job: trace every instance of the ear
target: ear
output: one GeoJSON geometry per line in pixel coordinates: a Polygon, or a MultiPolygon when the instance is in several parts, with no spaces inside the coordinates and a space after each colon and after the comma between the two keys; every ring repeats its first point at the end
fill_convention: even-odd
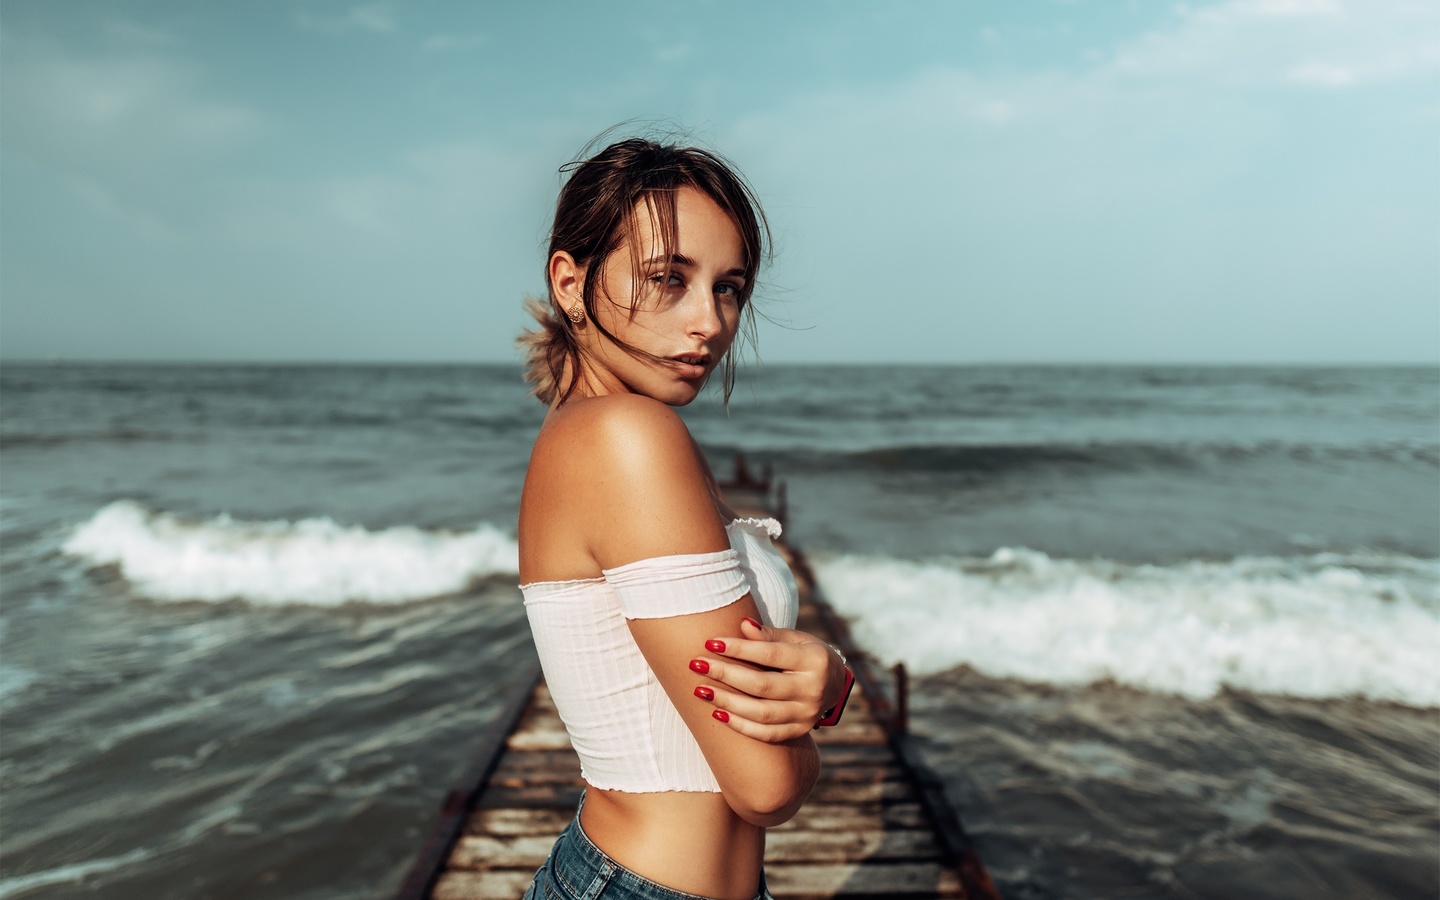
{"type": "Polygon", "coordinates": [[[550,259],[548,267],[548,275],[550,284],[551,298],[562,310],[567,309],[571,303],[579,299],[582,293],[585,270],[577,264],[571,254],[562,250],[554,253],[550,259]]]}

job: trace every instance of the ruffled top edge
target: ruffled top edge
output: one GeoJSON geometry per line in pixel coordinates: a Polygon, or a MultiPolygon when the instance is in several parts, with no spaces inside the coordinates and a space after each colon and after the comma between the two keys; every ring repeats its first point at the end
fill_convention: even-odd
{"type": "MultiPolygon", "coordinates": [[[[778,539],[784,530],[778,520],[772,517],[738,517],[725,525],[726,528],[739,527],[763,534],[773,540],[778,539]]],[[[571,586],[591,585],[603,583],[606,579],[602,576],[588,578],[552,581],[537,581],[518,585],[522,591],[537,588],[560,589],[571,586]]]]}

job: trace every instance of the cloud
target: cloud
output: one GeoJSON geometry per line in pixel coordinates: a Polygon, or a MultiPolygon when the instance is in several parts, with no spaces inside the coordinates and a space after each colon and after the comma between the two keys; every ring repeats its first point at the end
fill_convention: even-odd
{"type": "Polygon", "coordinates": [[[1179,6],[1175,26],[1156,30],[1116,50],[1111,64],[1115,74],[1138,78],[1201,79],[1214,86],[1228,85],[1248,89],[1261,85],[1334,87],[1423,76],[1440,68],[1440,16],[1434,6],[1399,0],[1374,0],[1343,6],[1336,0],[1231,0],[1203,7],[1179,6]]]}
{"type": "Polygon", "coordinates": [[[472,49],[487,44],[490,39],[489,34],[476,32],[477,33],[440,33],[431,36],[424,41],[423,45],[426,50],[433,51],[443,51],[472,49]]]}
{"type": "Polygon", "coordinates": [[[662,29],[647,27],[640,30],[639,34],[649,47],[651,59],[658,64],[672,64],[686,61],[694,55],[696,44],[684,28],[673,27],[662,29]]]}
{"type": "Polygon", "coordinates": [[[81,165],[101,158],[129,154],[126,166],[207,146],[224,146],[263,131],[265,117],[247,105],[205,97],[202,74],[191,66],[146,54],[78,57],[45,42],[22,42],[12,37],[8,42],[4,66],[7,84],[5,109],[10,141],[40,157],[81,165]]]}
{"type": "MultiPolygon", "coordinates": [[[[1342,8],[1338,0],[1232,0],[1226,2],[1193,10],[1193,14],[1198,18],[1214,21],[1233,21],[1244,18],[1292,18],[1335,17],[1342,13],[1342,8]]],[[[1183,12],[1192,12],[1189,7],[1184,7],[1183,12]]]]}
{"type": "Polygon", "coordinates": [[[980,103],[975,109],[975,115],[984,120],[999,125],[1010,121],[1015,115],[1015,109],[1011,104],[1003,100],[989,100],[980,103]]]}
{"type": "Polygon", "coordinates": [[[227,239],[249,247],[278,248],[307,247],[333,240],[354,247],[356,241],[392,251],[421,244],[469,243],[482,223],[493,222],[497,228],[510,229],[516,216],[546,206],[544,186],[554,178],[550,157],[519,147],[501,147],[479,140],[414,146],[369,171],[298,180],[263,178],[237,180],[227,201],[217,212],[227,239]]]}
{"type": "Polygon", "coordinates": [[[1345,87],[1353,84],[1358,80],[1356,71],[1344,66],[1320,62],[1303,64],[1292,69],[1288,72],[1289,79],[1297,83],[1315,85],[1326,87],[1345,87]]]}
{"type": "Polygon", "coordinates": [[[82,175],[72,174],[64,177],[63,184],[93,210],[102,216],[117,222],[146,242],[157,245],[175,245],[183,242],[186,236],[154,212],[137,203],[123,199],[110,189],[94,179],[82,175]]]}
{"type": "MultiPolygon", "coordinates": [[[[1161,196],[1200,189],[1241,166],[1259,144],[1272,141],[1276,122],[1294,110],[1284,98],[1298,86],[1355,87],[1411,86],[1398,102],[1431,91],[1440,56],[1435,36],[1440,17],[1431,8],[1405,2],[1372,2],[1350,10],[1331,0],[1231,0],[1199,11],[1183,8],[1161,27],[1124,41],[1077,74],[1043,71],[978,74],[956,65],[932,68],[902,83],[807,94],[739,121],[733,139],[755,146],[756,158],[797,159],[796,174],[829,172],[829,159],[844,167],[868,156],[879,168],[879,183],[902,180],[908,172],[920,181],[951,179],[952,160],[1021,153],[1049,160],[1030,177],[1068,193],[1081,192],[1103,204],[1106,195],[1085,186],[1106,183],[1121,195],[1159,191],[1161,196]],[[855,148],[853,156],[819,150],[840,145],[855,148]],[[1072,182],[1056,173],[1090,173],[1072,182]]],[[[835,175],[853,183],[850,172],[835,175]]]]}
{"type": "Polygon", "coordinates": [[[352,7],[341,15],[318,14],[308,10],[298,10],[295,15],[295,22],[303,28],[329,33],[340,33],[352,31],[362,31],[374,34],[389,34],[396,30],[397,24],[389,4],[375,3],[352,7]]]}
{"type": "MultiPolygon", "coordinates": [[[[1209,17],[1184,11],[1153,31],[1122,42],[1081,72],[973,72],[959,66],[937,67],[895,84],[808,93],[744,118],[718,141],[765,192],[778,233],[803,236],[779,257],[777,276],[822,308],[796,309],[800,325],[825,323],[832,332],[869,318],[823,307],[832,297],[906,298],[906,321],[930,323],[914,337],[920,357],[984,358],[988,346],[1015,348],[1033,337],[1033,358],[1194,356],[1208,333],[1218,346],[1238,344],[1224,330],[1295,303],[1306,294],[1345,309],[1356,300],[1345,285],[1383,249],[1415,284],[1417,247],[1435,236],[1436,216],[1417,201],[1415,177],[1434,179],[1414,161],[1434,148],[1433,131],[1406,110],[1433,109],[1433,16],[1402,3],[1347,9],[1329,3],[1221,3],[1209,17]],[[1364,100],[1370,128],[1357,127],[1358,109],[1298,88],[1343,85],[1364,100]],[[1066,343],[1068,335],[1155,336],[1151,349],[1129,348],[1110,336],[1087,348],[1066,343]],[[868,261],[837,269],[820,261],[833,256],[868,261]],[[983,308],[984,322],[966,317],[983,308]]],[[[1256,347],[1281,336],[1257,331],[1249,338],[1256,347]]],[[[868,347],[864,332],[835,337],[868,347]]]]}
{"type": "Polygon", "coordinates": [[[50,42],[8,35],[3,60],[5,91],[3,142],[5,152],[21,163],[50,172],[100,215],[127,222],[144,239],[173,239],[187,229],[169,219],[178,206],[187,204],[175,188],[185,175],[238,151],[269,129],[266,117],[246,104],[216,98],[208,94],[203,73],[195,67],[148,52],[79,57],[50,42]]]}
{"type": "Polygon", "coordinates": [[[246,266],[246,284],[223,287],[245,305],[262,296],[284,335],[257,338],[269,353],[304,358],[513,358],[513,338],[525,323],[520,299],[540,286],[547,210],[553,210],[558,152],[533,140],[430,142],[368,161],[364,169],[333,175],[268,174],[232,179],[222,201],[214,205],[210,239],[228,255],[265,261],[262,266],[246,266]]]}
{"type": "Polygon", "coordinates": [[[164,45],[177,43],[177,37],[172,33],[162,29],[122,21],[109,23],[104,29],[111,37],[126,43],[145,45],[164,45]]]}
{"type": "Polygon", "coordinates": [[[694,52],[694,45],[687,42],[669,44],[655,49],[654,56],[655,61],[661,63],[669,63],[682,62],[690,58],[694,52]]]}

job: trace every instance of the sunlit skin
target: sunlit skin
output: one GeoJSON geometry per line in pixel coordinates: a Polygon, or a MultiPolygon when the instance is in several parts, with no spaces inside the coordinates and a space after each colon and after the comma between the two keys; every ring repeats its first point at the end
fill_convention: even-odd
{"type": "MultiPolygon", "coordinates": [[[[602,570],[645,558],[729,549],[725,523],[735,517],[721,502],[704,460],[673,408],[693,401],[737,335],[745,268],[743,241],[733,219],[706,194],[684,187],[676,195],[677,240],[667,267],[650,212],[643,202],[635,211],[642,266],[637,280],[626,245],[588,271],[562,250],[548,263],[553,295],[563,310],[576,300],[586,278],[599,278],[593,312],[616,337],[660,359],[637,356],[611,342],[588,320],[576,330],[584,348],[576,395],[551,407],[532,454],[519,514],[521,583],[600,577],[602,570]]],[[[751,900],[755,895],[764,854],[764,828],[787,821],[803,803],[818,775],[818,759],[809,729],[839,695],[844,670],[828,646],[798,631],[759,628],[756,604],[748,594],[726,608],[693,615],[628,621],[637,645],[696,739],[721,787],[722,793],[629,793],[588,789],[580,823],[594,843],[623,866],[675,890],[726,900],[751,900]],[[704,649],[712,637],[726,641],[723,656],[704,649]],[[693,660],[705,659],[710,671],[702,676],[690,668],[693,660]],[[696,687],[711,688],[713,700],[696,697],[696,687]]]]}

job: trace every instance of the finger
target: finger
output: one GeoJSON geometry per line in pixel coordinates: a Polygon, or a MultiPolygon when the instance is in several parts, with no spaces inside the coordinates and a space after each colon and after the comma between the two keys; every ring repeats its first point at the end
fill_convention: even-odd
{"type": "Polygon", "coordinates": [[[801,643],[773,640],[713,639],[706,642],[705,650],[730,659],[740,660],[768,668],[786,671],[820,669],[828,665],[826,645],[813,640],[801,643]]]}
{"type": "Polygon", "coordinates": [[[771,639],[775,641],[802,645],[808,643],[820,641],[819,639],[809,634],[792,629],[772,629],[771,639]]]}
{"type": "Polygon", "coordinates": [[[745,617],[741,619],[741,634],[743,638],[754,640],[765,640],[770,639],[768,632],[772,629],[768,629],[758,621],[749,617],[745,617]]]}
{"type": "Polygon", "coordinates": [[[724,724],[732,730],[755,740],[773,744],[778,744],[798,738],[809,733],[810,729],[806,727],[794,726],[769,726],[759,725],[739,717],[730,717],[724,724]]]}
{"type": "Polygon", "coordinates": [[[759,723],[737,714],[720,709],[712,711],[712,717],[730,729],[753,739],[769,743],[779,743],[797,738],[810,732],[812,723],[795,723],[775,725],[759,723]]]}
{"type": "Polygon", "coordinates": [[[762,699],[775,700],[801,699],[815,692],[807,679],[788,673],[756,668],[742,661],[726,659],[697,659],[691,661],[690,670],[731,689],[762,699]]]}
{"type": "Polygon", "coordinates": [[[765,626],[755,619],[744,617],[741,621],[741,629],[742,637],[753,640],[765,640],[777,642],[798,644],[816,640],[813,636],[791,629],[765,626]]]}
{"type": "Polygon", "coordinates": [[[795,701],[759,699],[747,694],[730,690],[718,685],[698,687],[695,691],[696,696],[733,717],[739,717],[759,725],[770,726],[803,726],[808,729],[813,726],[819,714],[812,704],[795,701]]]}

